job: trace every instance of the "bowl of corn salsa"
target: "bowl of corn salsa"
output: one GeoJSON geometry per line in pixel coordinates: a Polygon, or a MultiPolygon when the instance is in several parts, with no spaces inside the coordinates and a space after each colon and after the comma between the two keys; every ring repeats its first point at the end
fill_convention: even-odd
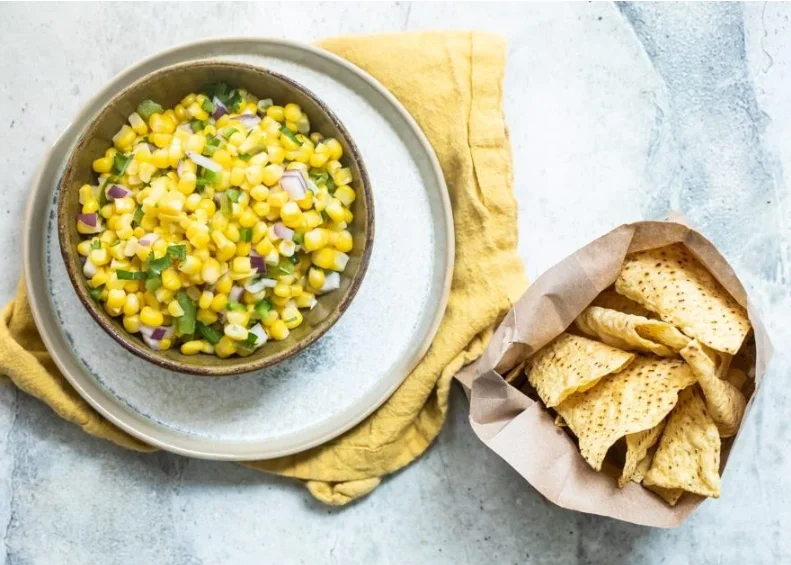
{"type": "Polygon", "coordinates": [[[142,78],[114,97],[86,127],[70,156],[59,187],[58,218],[61,253],[77,294],[93,318],[121,345],[141,358],[175,371],[211,376],[239,374],[267,367],[298,353],[326,332],[348,308],[365,275],[374,239],[373,201],[368,176],[354,141],[332,111],[306,88],[277,73],[242,63],[226,61],[201,61],[168,67],[142,78]]]}

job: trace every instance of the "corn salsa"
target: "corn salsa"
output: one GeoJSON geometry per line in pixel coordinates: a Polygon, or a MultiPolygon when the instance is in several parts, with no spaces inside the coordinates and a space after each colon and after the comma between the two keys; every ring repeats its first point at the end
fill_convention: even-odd
{"type": "Polygon", "coordinates": [[[98,181],[79,188],[80,213],[76,219],[78,232],[84,236],[78,246],[90,295],[112,316],[122,318],[123,327],[156,351],[179,347],[182,354],[248,355],[270,340],[285,340],[304,320],[302,312],[317,305],[317,296],[337,289],[353,246],[351,205],[355,199],[350,168],[342,166],[343,150],[339,141],[311,131],[309,118],[297,104],[276,105],[271,99],[260,99],[248,92],[218,82],[186,96],[173,108],[165,109],[153,100],[143,100],[113,138],[113,146],[92,163],[98,181]]]}

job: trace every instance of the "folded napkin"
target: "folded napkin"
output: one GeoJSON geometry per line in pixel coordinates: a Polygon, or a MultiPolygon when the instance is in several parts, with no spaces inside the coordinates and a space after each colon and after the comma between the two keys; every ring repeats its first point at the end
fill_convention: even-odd
{"type": "MultiPolygon", "coordinates": [[[[245,464],[255,469],[304,480],[311,493],[324,503],[341,505],[368,493],[380,483],[381,477],[404,467],[422,454],[438,434],[445,419],[452,376],[464,365],[480,357],[500,317],[505,314],[527,286],[523,265],[517,253],[517,206],[512,193],[512,168],[510,147],[502,111],[502,83],[505,65],[505,42],[495,35],[467,32],[425,33],[346,37],[320,41],[319,46],[344,58],[370,73],[396,96],[423,129],[436,152],[446,179],[453,209],[456,240],[456,259],[448,308],[428,353],[395,393],[374,414],[345,434],[320,446],[295,455],[245,464]]],[[[43,345],[33,321],[24,286],[21,282],[16,299],[5,307],[0,318],[0,368],[21,390],[45,402],[61,417],[80,426],[87,432],[133,450],[152,451],[151,447],[121,431],[93,410],[60,374],[43,345]]]]}

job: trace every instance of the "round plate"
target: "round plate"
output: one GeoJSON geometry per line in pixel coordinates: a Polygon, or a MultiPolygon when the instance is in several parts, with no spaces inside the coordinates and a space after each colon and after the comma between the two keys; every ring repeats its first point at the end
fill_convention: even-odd
{"type": "Polygon", "coordinates": [[[230,460],[255,460],[287,455],[324,443],[361,421],[389,397],[427,351],[445,311],[453,269],[454,243],[450,203],[439,164],[423,133],[395,98],[366,73],[328,52],[294,42],[253,38],[211,39],[180,46],[151,57],[119,74],[83,108],[55,145],[34,179],[26,212],[24,240],[24,265],[29,296],[36,323],[56,364],[79,393],[104,416],[129,433],[156,447],[194,457],[230,460]],[[71,148],[88,121],[114,94],[146,74],[171,64],[206,59],[240,60],[279,72],[310,88],[340,117],[358,146],[369,171],[375,202],[377,238],[367,275],[350,309],[328,333],[299,355],[262,371],[221,379],[205,379],[161,369],[128,353],[107,336],[85,311],[70,284],[59,252],[54,208],[56,187],[71,148]]]}

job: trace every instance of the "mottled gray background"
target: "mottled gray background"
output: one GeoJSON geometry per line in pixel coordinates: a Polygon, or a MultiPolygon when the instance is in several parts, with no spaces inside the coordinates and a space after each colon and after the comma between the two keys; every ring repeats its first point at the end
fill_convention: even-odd
{"type": "Polygon", "coordinates": [[[108,79],[128,65],[167,46],[202,37],[235,34],[261,34],[308,40],[328,35],[445,28],[476,28],[500,32],[510,39],[505,105],[513,141],[520,215],[520,251],[532,278],[585,242],[622,222],[659,216],[669,208],[681,208],[733,263],[764,313],[779,353],[726,473],[722,499],[705,503],[684,526],[667,532],[564,511],[549,504],[474,438],[467,424],[464,397],[455,390],[448,424],[434,447],[419,462],[385,482],[372,496],[346,509],[329,509],[313,501],[299,485],[229,464],[193,461],[165,454],[139,456],[88,437],[9,385],[0,385],[0,530],[5,525],[5,542],[0,551],[8,564],[157,563],[178,564],[333,563],[730,564],[778,564],[791,562],[791,471],[788,380],[791,307],[789,296],[789,172],[791,168],[791,39],[788,4],[556,4],[552,5],[320,4],[152,4],[0,5],[0,132],[5,141],[0,157],[5,198],[0,208],[0,256],[7,268],[0,280],[0,299],[12,297],[19,268],[19,229],[26,189],[37,163],[80,105],[108,79]]]}

